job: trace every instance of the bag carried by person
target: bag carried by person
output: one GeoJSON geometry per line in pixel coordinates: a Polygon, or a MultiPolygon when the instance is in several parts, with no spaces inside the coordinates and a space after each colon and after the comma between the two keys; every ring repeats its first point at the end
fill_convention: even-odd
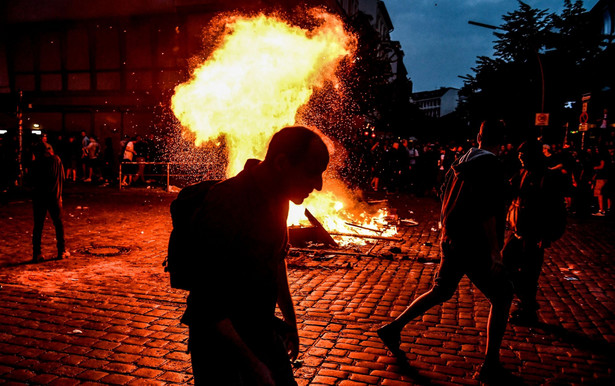
{"type": "Polygon", "coordinates": [[[565,231],[567,223],[567,211],[563,191],[561,188],[561,180],[557,174],[559,172],[549,171],[539,178],[531,194],[526,194],[522,197],[519,196],[514,199],[508,211],[507,220],[511,227],[519,236],[543,241],[547,246],[561,238],[565,231]]]}
{"type": "Polygon", "coordinates": [[[169,273],[171,287],[190,291],[194,282],[194,277],[195,273],[193,260],[197,254],[197,242],[191,235],[191,220],[194,214],[204,201],[206,196],[211,188],[220,181],[216,180],[207,180],[186,187],[181,190],[177,197],[171,204],[170,209],[173,228],[169,240],[167,256],[163,262],[164,270],[169,273]]]}

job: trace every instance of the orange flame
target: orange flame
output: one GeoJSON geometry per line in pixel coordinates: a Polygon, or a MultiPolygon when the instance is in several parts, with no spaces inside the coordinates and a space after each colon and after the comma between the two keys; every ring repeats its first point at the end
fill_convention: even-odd
{"type": "MultiPolygon", "coordinates": [[[[372,208],[368,205],[359,201],[357,197],[339,180],[328,179],[324,183],[322,192],[314,192],[305,200],[302,206],[298,206],[291,203],[288,220],[288,225],[310,225],[304,214],[304,205],[318,219],[327,231],[340,233],[373,236],[394,236],[397,232],[397,227],[389,224],[389,212],[385,209],[372,208]],[[349,225],[353,224],[361,227],[349,225]]],[[[365,239],[354,237],[332,235],[341,246],[352,244],[365,244],[365,239]]]]}
{"type": "MultiPolygon", "coordinates": [[[[254,17],[232,16],[225,19],[227,34],[223,37],[219,46],[206,61],[195,69],[190,80],[177,86],[172,101],[172,110],[183,126],[194,133],[197,145],[216,140],[221,136],[225,137],[229,161],[226,176],[237,175],[248,158],[263,158],[270,139],[277,130],[296,123],[298,110],[307,103],[315,90],[330,82],[336,86],[338,82],[335,72],[340,62],[355,51],[356,39],[346,32],[340,18],[322,11],[313,10],[313,16],[320,24],[311,31],[290,24],[277,17],[262,15],[254,17]]],[[[327,180],[322,193],[314,192],[304,203],[322,223],[327,230],[348,233],[356,232],[344,224],[349,221],[365,226],[382,227],[378,222],[387,216],[387,212],[367,215],[367,208],[357,208],[357,201],[340,181],[327,180]]],[[[292,206],[288,224],[298,223],[303,216],[303,208],[292,206]]]]}
{"type": "Polygon", "coordinates": [[[297,110],[308,102],[315,88],[320,87],[327,81],[335,80],[335,71],[340,61],[354,50],[355,39],[345,31],[342,21],[337,17],[321,11],[317,16],[322,23],[312,31],[293,26],[278,18],[262,15],[252,18],[236,16],[227,19],[228,34],[224,37],[220,46],[207,61],[195,70],[191,80],[176,87],[172,102],[172,109],[181,124],[196,133],[196,145],[218,138],[221,134],[225,136],[229,153],[228,176],[237,175],[248,158],[262,158],[272,135],[282,127],[294,124],[297,110]]]}

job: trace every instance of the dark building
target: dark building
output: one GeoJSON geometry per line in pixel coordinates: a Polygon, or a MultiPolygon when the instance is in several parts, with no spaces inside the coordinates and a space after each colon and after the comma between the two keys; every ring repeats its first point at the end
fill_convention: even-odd
{"type": "Polygon", "coordinates": [[[610,45],[615,37],[615,1],[611,0],[599,0],[590,12],[590,13],[598,25],[602,24],[601,32],[604,36],[605,39],[610,45]]]}
{"type": "Polygon", "coordinates": [[[19,107],[23,112],[24,130],[29,131],[35,123],[48,132],[74,133],[84,130],[101,138],[112,137],[117,143],[122,135],[146,134],[156,126],[164,125],[164,110],[168,105],[175,85],[189,77],[189,59],[203,50],[203,30],[213,16],[220,12],[236,10],[253,11],[277,7],[290,10],[299,4],[325,5],[329,10],[348,17],[347,12],[357,12],[357,0],[306,1],[188,0],[91,0],[87,1],[67,0],[44,1],[30,0],[7,0],[0,5],[0,129],[17,127],[16,111],[19,107]],[[20,90],[23,96],[21,102],[18,97],[20,90]]]}

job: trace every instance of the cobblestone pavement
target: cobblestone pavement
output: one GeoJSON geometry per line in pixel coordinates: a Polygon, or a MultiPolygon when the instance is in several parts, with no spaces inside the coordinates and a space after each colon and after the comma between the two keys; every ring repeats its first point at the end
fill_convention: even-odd
{"type": "MultiPolygon", "coordinates": [[[[148,188],[119,190],[68,185],[65,197],[65,225],[71,258],[31,264],[31,202],[17,198],[0,205],[0,383],[65,385],[78,384],[184,384],[192,382],[190,362],[186,349],[187,329],[178,322],[184,308],[185,292],[171,289],[162,267],[170,228],[169,205],[175,195],[148,188]]],[[[466,278],[453,298],[407,326],[402,335],[402,348],[407,354],[408,366],[401,366],[388,355],[374,330],[401,312],[415,297],[430,288],[438,261],[437,202],[431,198],[388,197],[400,216],[418,220],[418,225],[398,228],[403,242],[378,242],[370,256],[293,254],[289,259],[289,275],[300,326],[302,366],[294,371],[300,385],[397,385],[420,384],[477,384],[473,377],[482,360],[489,302],[466,278]]],[[[539,293],[541,325],[534,327],[509,326],[503,343],[503,363],[528,384],[614,384],[615,345],[614,224],[607,218],[572,220],[564,237],[547,251],[539,293]]],[[[52,224],[47,219],[43,240],[43,254],[55,255],[52,224]]]]}

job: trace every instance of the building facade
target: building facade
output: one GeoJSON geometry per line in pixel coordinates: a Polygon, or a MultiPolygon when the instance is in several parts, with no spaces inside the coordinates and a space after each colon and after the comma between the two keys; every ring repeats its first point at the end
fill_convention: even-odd
{"type": "Polygon", "coordinates": [[[407,79],[408,72],[403,62],[404,53],[399,42],[391,40],[390,34],[394,29],[392,21],[384,2],[380,0],[359,0],[358,5],[358,10],[371,17],[371,25],[380,37],[381,45],[380,51],[383,56],[387,57],[391,64],[391,68],[392,76],[390,82],[400,81],[407,82],[411,92],[412,83],[407,79]]]}
{"type": "Polygon", "coordinates": [[[449,114],[455,111],[459,103],[459,90],[455,88],[444,88],[444,87],[437,90],[426,91],[414,93],[412,95],[412,100],[426,116],[433,118],[439,118],[449,114]]]}

